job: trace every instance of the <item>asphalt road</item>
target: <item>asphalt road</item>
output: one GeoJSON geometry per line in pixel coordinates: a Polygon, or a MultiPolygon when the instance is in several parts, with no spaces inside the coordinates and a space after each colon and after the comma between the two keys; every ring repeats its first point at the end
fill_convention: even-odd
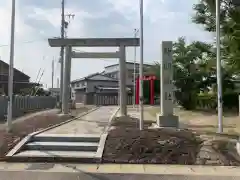
{"type": "Polygon", "coordinates": [[[201,176],[171,175],[154,175],[132,174],[99,174],[93,173],[71,172],[50,172],[18,171],[3,171],[1,172],[0,173],[0,180],[114,180],[151,180],[204,180],[235,180],[240,179],[240,177],[215,176],[201,176]]]}

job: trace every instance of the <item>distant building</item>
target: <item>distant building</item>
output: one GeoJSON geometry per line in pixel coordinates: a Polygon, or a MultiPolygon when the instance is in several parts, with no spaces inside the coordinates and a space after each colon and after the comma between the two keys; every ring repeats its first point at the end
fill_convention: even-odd
{"type": "Polygon", "coordinates": [[[101,88],[106,87],[110,88],[109,87],[113,88],[118,89],[118,80],[104,75],[100,73],[96,73],[92,74],[83,78],[75,80],[71,82],[72,95],[72,99],[76,100],[75,101],[75,102],[80,103],[84,101],[85,94],[88,93],[94,93],[99,92],[101,88]]]}
{"type": "MultiPolygon", "coordinates": [[[[16,94],[20,94],[22,89],[30,88],[34,85],[36,85],[36,83],[30,83],[30,77],[24,73],[15,68],[14,69],[13,86],[13,93],[16,94]]],[[[8,81],[9,69],[9,65],[5,62],[1,60],[0,61],[0,94],[7,95],[8,93],[8,81]]]]}
{"type": "Polygon", "coordinates": [[[60,88],[50,88],[48,89],[49,91],[51,96],[55,96],[56,97],[60,96],[60,88]]]}
{"type": "MultiPolygon", "coordinates": [[[[119,64],[112,64],[114,65],[107,66],[105,67],[103,72],[99,73],[95,73],[80,79],[75,80],[71,82],[72,95],[72,99],[74,99],[76,103],[82,103],[84,102],[86,98],[85,98],[87,93],[117,93],[119,89],[119,64]]],[[[127,90],[128,92],[132,92],[133,88],[134,72],[134,63],[130,62],[126,62],[126,78],[127,90]]],[[[138,74],[139,70],[139,65],[140,64],[136,63],[136,74],[138,74]]],[[[144,67],[149,67],[152,65],[146,65],[145,63],[144,67]]]]}
{"type": "MultiPolygon", "coordinates": [[[[101,73],[109,77],[114,78],[118,80],[119,80],[119,64],[112,64],[114,65],[106,66],[103,72],[101,73]]],[[[133,86],[134,78],[134,63],[130,62],[126,62],[126,82],[128,86],[133,86]]],[[[139,63],[137,63],[135,64],[136,70],[136,77],[138,76],[139,72],[139,63]]],[[[151,67],[153,65],[145,64],[143,65],[144,69],[151,67]]]]}

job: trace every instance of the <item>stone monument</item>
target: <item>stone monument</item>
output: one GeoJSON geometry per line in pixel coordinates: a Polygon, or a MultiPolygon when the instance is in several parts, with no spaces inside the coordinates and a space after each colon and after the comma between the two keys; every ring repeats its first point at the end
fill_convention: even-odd
{"type": "Polygon", "coordinates": [[[178,128],[179,126],[179,117],[174,115],[173,93],[173,89],[174,87],[172,82],[173,80],[173,69],[172,62],[173,58],[172,53],[172,41],[163,41],[162,44],[162,57],[160,65],[160,84],[161,94],[160,99],[161,97],[160,106],[161,110],[159,114],[155,115],[157,116],[157,125],[160,127],[173,127],[178,128]]]}

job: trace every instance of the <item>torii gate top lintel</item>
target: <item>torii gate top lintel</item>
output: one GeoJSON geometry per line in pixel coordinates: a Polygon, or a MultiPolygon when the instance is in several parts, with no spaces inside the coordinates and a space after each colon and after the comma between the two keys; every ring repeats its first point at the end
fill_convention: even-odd
{"type": "Polygon", "coordinates": [[[52,47],[71,46],[74,47],[111,47],[128,46],[139,46],[140,44],[140,39],[138,38],[68,38],[64,39],[58,38],[50,38],[49,40],[48,38],[49,45],[52,47]]]}

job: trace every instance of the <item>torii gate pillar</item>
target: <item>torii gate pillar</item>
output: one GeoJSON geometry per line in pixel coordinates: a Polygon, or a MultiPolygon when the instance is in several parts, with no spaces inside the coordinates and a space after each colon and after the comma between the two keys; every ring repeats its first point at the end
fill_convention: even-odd
{"type": "Polygon", "coordinates": [[[64,66],[63,85],[63,89],[62,104],[62,108],[63,114],[68,114],[70,109],[69,104],[71,88],[70,86],[71,78],[71,67],[72,51],[72,47],[70,46],[66,46],[65,55],[64,66]]]}
{"type": "Polygon", "coordinates": [[[127,103],[126,80],[126,56],[125,47],[130,46],[139,46],[140,44],[139,38],[93,38],[67,39],[55,38],[53,39],[48,39],[49,45],[52,47],[60,47],[62,46],[66,47],[66,57],[64,63],[64,81],[62,102],[62,110],[64,114],[68,114],[69,112],[70,89],[70,85],[71,63],[71,57],[78,58],[83,58],[83,56],[88,58],[91,56],[95,57],[100,56],[106,56],[110,58],[113,57],[119,58],[119,74],[120,78],[119,82],[120,102],[120,110],[121,116],[127,116],[127,103]],[[119,47],[119,54],[111,53],[98,53],[78,54],[72,52],[72,47],[119,47]]]}

